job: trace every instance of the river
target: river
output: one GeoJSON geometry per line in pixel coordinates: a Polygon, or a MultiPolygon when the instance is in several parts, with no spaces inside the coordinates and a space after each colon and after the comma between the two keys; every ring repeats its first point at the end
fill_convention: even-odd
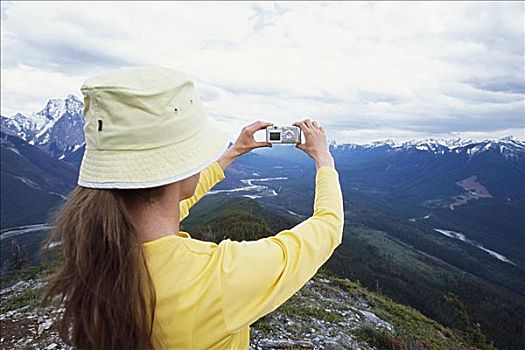
{"type": "Polygon", "coordinates": [[[503,255],[487,248],[480,244],[474,241],[467,238],[466,235],[460,232],[450,230],[440,229],[434,229],[434,231],[438,232],[448,237],[456,239],[469,244],[478,248],[486,252],[497,259],[504,262],[514,265],[516,265],[515,263],[503,255]]]}
{"type": "Polygon", "coordinates": [[[222,190],[211,190],[206,194],[211,195],[221,193],[232,193],[243,192],[242,196],[253,198],[269,197],[278,195],[278,192],[266,185],[260,184],[254,184],[254,182],[267,182],[279,180],[287,180],[287,177],[272,177],[270,178],[261,178],[241,179],[240,182],[247,186],[244,186],[232,189],[222,190]]]}

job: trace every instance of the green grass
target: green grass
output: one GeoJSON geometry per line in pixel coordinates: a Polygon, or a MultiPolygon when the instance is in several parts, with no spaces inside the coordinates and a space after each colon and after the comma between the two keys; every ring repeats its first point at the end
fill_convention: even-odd
{"type": "Polygon", "coordinates": [[[21,308],[28,305],[31,309],[36,307],[39,302],[43,292],[43,288],[39,288],[33,289],[29,288],[24,290],[20,293],[6,300],[0,304],[0,312],[2,313],[13,310],[21,308]]]}
{"type": "Polygon", "coordinates": [[[269,334],[273,332],[274,331],[274,327],[272,326],[269,315],[266,316],[261,318],[262,319],[257,320],[253,327],[254,327],[263,332],[266,334],[269,334]]]}
{"type": "Polygon", "coordinates": [[[380,350],[403,350],[407,349],[407,344],[397,338],[391,334],[384,330],[378,330],[371,326],[363,324],[360,328],[357,329],[355,334],[358,341],[365,342],[370,345],[380,350]]]}
{"type": "Polygon", "coordinates": [[[418,311],[410,307],[396,303],[385,297],[369,291],[358,284],[345,279],[341,279],[337,278],[336,281],[354,296],[366,299],[372,307],[372,311],[380,318],[388,322],[393,325],[396,331],[395,335],[386,335],[384,331],[372,331],[366,328],[361,329],[358,333],[361,338],[367,337],[372,341],[371,345],[388,343],[390,347],[382,347],[385,349],[397,349],[397,341],[401,344],[418,344],[424,348],[440,350],[457,349],[472,349],[474,348],[462,332],[455,329],[448,328],[425,316],[418,311]]]}
{"type": "MultiPolygon", "coordinates": [[[[361,226],[347,225],[342,245],[336,251],[333,257],[326,264],[337,276],[355,280],[378,294],[387,295],[397,303],[412,306],[428,317],[451,329],[461,329],[460,321],[453,307],[443,298],[448,292],[457,295],[470,317],[473,325],[468,332],[475,333],[474,324],[481,323],[480,331],[502,348],[521,349],[523,342],[522,320],[524,316],[523,296],[485,281],[477,276],[463,271],[452,262],[448,263],[438,259],[439,255],[430,256],[413,248],[386,232],[368,229],[361,226]]],[[[455,256],[462,256],[461,251],[451,250],[455,256]]],[[[438,245],[448,244],[440,241],[441,237],[437,236],[438,245]]]]}
{"type": "Polygon", "coordinates": [[[279,310],[286,315],[304,317],[312,317],[320,320],[324,320],[328,322],[334,323],[338,322],[342,320],[342,316],[335,312],[328,312],[323,308],[313,304],[305,298],[295,295],[282,305],[280,306],[279,310]]]}
{"type": "Polygon", "coordinates": [[[45,277],[49,273],[47,268],[40,266],[34,266],[16,270],[12,271],[2,276],[1,284],[2,288],[9,286],[18,282],[18,281],[32,279],[39,279],[45,277]]]}

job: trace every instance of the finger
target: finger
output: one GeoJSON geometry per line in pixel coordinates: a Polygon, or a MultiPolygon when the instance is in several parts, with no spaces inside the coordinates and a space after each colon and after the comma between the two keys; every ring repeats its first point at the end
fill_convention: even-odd
{"type": "Polygon", "coordinates": [[[313,125],[311,120],[309,119],[305,119],[304,121],[305,125],[309,128],[313,128],[313,125]]]}
{"type": "Polygon", "coordinates": [[[293,125],[298,127],[304,132],[308,131],[308,128],[304,122],[305,121],[297,121],[292,124],[293,125]]]}
{"type": "Polygon", "coordinates": [[[301,124],[305,126],[307,128],[311,127],[307,124],[311,122],[309,119],[304,119],[300,121],[295,122],[298,124],[301,124]]]}
{"type": "Polygon", "coordinates": [[[253,122],[243,127],[243,131],[250,131],[260,122],[258,121],[254,122],[253,122]]]}
{"type": "Polygon", "coordinates": [[[259,130],[264,129],[275,124],[271,123],[273,122],[260,121],[258,122],[257,122],[255,126],[255,130],[259,130]]]}
{"type": "Polygon", "coordinates": [[[319,125],[317,121],[312,121],[312,125],[316,128],[319,128],[319,125]]]}
{"type": "Polygon", "coordinates": [[[254,148],[268,147],[272,147],[272,144],[268,142],[255,142],[254,144],[254,148]]]}
{"type": "Polygon", "coordinates": [[[300,143],[298,143],[297,145],[296,143],[296,148],[301,149],[299,150],[304,150],[304,144],[300,143]]]}
{"type": "Polygon", "coordinates": [[[324,127],[322,126],[320,126],[320,129],[323,134],[326,134],[326,131],[324,127]]]}
{"type": "Polygon", "coordinates": [[[270,122],[261,121],[257,121],[257,122],[250,124],[247,129],[251,132],[254,132],[263,129],[268,128],[266,127],[271,126],[274,124],[270,122]]]}

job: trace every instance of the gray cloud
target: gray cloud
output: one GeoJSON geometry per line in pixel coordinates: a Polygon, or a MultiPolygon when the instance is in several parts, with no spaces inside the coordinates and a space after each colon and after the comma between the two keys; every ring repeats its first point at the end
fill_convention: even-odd
{"type": "Polygon", "coordinates": [[[58,38],[51,38],[44,40],[27,36],[15,36],[7,39],[11,42],[7,47],[9,54],[5,55],[1,63],[7,68],[16,67],[20,65],[25,65],[35,67],[46,70],[60,72],[70,74],[75,74],[89,70],[98,69],[109,69],[140,64],[140,62],[130,60],[126,58],[118,56],[100,46],[58,38]]]}
{"type": "Polygon", "coordinates": [[[240,95],[247,94],[271,97],[283,96],[287,92],[281,89],[274,89],[276,90],[266,88],[261,86],[253,85],[220,84],[215,84],[214,86],[226,92],[236,95],[240,95]]]}
{"type": "MultiPolygon", "coordinates": [[[[125,66],[138,65],[144,62],[133,57],[125,56],[113,49],[112,43],[120,41],[130,40],[130,34],[116,27],[114,23],[105,21],[99,16],[95,16],[85,13],[85,9],[72,7],[57,7],[44,10],[37,23],[31,23],[31,18],[27,19],[27,22],[11,21],[11,14],[14,9],[14,16],[22,15],[17,12],[16,4],[10,4],[2,14],[11,25],[6,25],[7,32],[3,37],[2,49],[8,54],[2,55],[2,65],[6,68],[18,67],[22,65],[33,67],[37,67],[42,70],[72,74],[103,69],[110,69],[125,66]]],[[[34,12],[41,12],[36,7],[34,12]]]]}
{"type": "Polygon", "coordinates": [[[400,103],[407,102],[407,99],[401,96],[394,93],[383,92],[365,91],[360,90],[358,93],[358,99],[364,103],[375,103],[382,102],[390,104],[396,104],[400,103]]]}
{"type": "Polygon", "coordinates": [[[484,80],[475,80],[471,82],[472,85],[479,89],[495,92],[500,92],[520,94],[525,94],[525,76],[518,77],[512,76],[505,76],[503,77],[495,77],[484,80]]]}
{"type": "MultiPolygon", "coordinates": [[[[316,101],[325,104],[342,104],[346,102],[344,99],[336,95],[336,94],[325,91],[314,91],[310,94],[294,93],[282,88],[276,87],[271,88],[249,84],[219,84],[207,83],[208,87],[204,89],[203,94],[204,98],[209,99],[216,99],[219,95],[216,91],[221,91],[235,95],[255,95],[259,97],[277,99],[285,101],[296,100],[305,100],[316,101]],[[209,88],[215,89],[215,93],[212,93],[209,88]]],[[[374,101],[376,102],[382,100],[392,102],[398,101],[399,99],[393,95],[383,95],[370,92],[364,101],[374,101]]]]}
{"type": "MultiPolygon", "coordinates": [[[[424,132],[429,134],[444,132],[464,132],[468,131],[481,132],[485,132],[489,133],[493,131],[504,130],[519,127],[525,127],[524,123],[523,114],[515,111],[503,114],[496,118],[492,115],[484,116],[470,114],[456,115],[452,115],[447,118],[428,118],[424,121],[420,120],[407,122],[406,128],[413,131],[424,132]]],[[[393,127],[392,123],[388,126],[393,127]]]]}

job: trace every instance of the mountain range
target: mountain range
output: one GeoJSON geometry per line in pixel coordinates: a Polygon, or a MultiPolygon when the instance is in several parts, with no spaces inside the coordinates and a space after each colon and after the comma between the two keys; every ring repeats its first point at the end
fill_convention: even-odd
{"type": "MultiPolygon", "coordinates": [[[[50,99],[43,109],[28,116],[18,113],[11,117],[0,116],[0,129],[3,133],[17,136],[30,144],[34,145],[50,154],[54,157],[61,160],[69,157],[85,145],[83,130],[83,102],[73,94],[69,94],[63,99],[50,99]]],[[[525,142],[514,137],[508,136],[503,138],[480,141],[464,140],[460,138],[450,139],[436,139],[414,140],[403,142],[399,142],[389,139],[381,141],[376,141],[368,144],[340,143],[332,140],[330,144],[333,150],[370,154],[372,152],[390,151],[397,152],[403,151],[408,152],[426,152],[438,155],[457,154],[465,154],[469,159],[487,152],[497,152],[507,159],[512,160],[522,160],[525,153],[525,142]]]]}
{"type": "Polygon", "coordinates": [[[378,141],[363,145],[348,143],[338,143],[332,140],[331,146],[335,149],[366,151],[380,148],[395,151],[416,151],[429,152],[437,155],[439,154],[444,155],[448,153],[454,153],[459,154],[464,153],[471,158],[488,151],[494,151],[498,152],[508,159],[513,159],[517,160],[522,157],[525,151],[525,143],[512,136],[508,136],[498,139],[480,141],[466,140],[460,138],[450,139],[436,139],[412,140],[400,143],[390,139],[382,141],[378,141]]]}

